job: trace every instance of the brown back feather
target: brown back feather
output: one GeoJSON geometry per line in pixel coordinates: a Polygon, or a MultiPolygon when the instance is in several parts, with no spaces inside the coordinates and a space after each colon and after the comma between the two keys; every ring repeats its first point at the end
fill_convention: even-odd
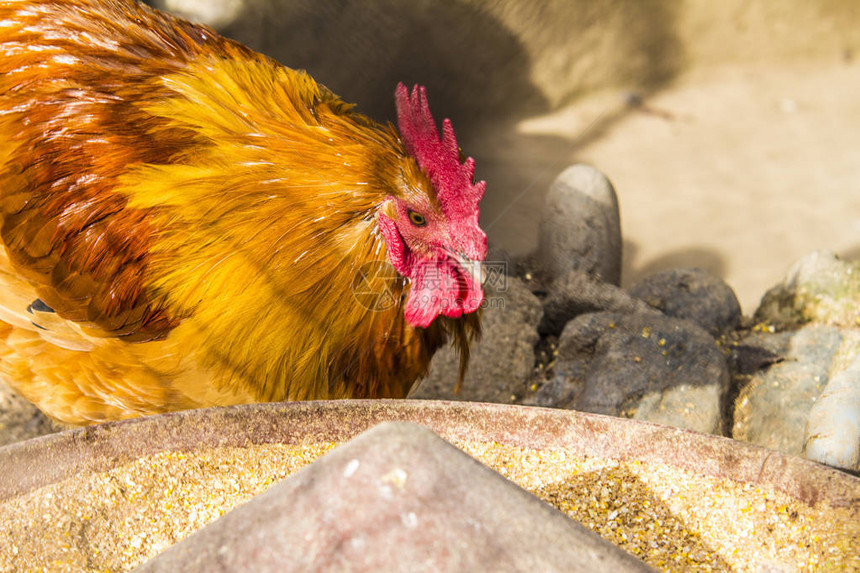
{"type": "Polygon", "coordinates": [[[165,96],[163,86],[153,79],[180,68],[198,52],[221,52],[253,59],[263,58],[239,45],[221,38],[205,27],[169,18],[137,3],[55,0],[30,2],[0,2],[0,19],[17,24],[0,28],[0,109],[13,112],[0,121],[0,214],[2,221],[0,234],[15,267],[36,285],[40,297],[66,319],[93,323],[110,334],[137,341],[163,338],[181,320],[161,306],[158,293],[147,289],[144,283],[153,235],[159,231],[150,222],[151,209],[128,209],[126,198],[112,193],[119,176],[134,164],[165,164],[195,145],[195,133],[171,125],[143,111],[144,105],[165,96]],[[141,25],[123,25],[131,17],[141,25]]]}

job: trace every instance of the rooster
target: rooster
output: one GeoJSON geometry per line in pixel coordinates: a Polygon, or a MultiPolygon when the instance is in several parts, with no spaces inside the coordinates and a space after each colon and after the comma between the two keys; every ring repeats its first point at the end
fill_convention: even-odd
{"type": "Polygon", "coordinates": [[[212,31],[129,0],[0,0],[0,378],[52,417],[69,424],[85,424],[190,408],[269,401],[403,396],[427,372],[433,352],[450,341],[461,351],[461,381],[472,340],[480,333],[481,264],[486,254],[486,237],[477,220],[485,182],[474,182],[474,160],[461,156],[450,121],[444,120],[440,137],[423,88],[396,87],[397,128],[369,120],[303,71],[290,69],[212,31]]]}

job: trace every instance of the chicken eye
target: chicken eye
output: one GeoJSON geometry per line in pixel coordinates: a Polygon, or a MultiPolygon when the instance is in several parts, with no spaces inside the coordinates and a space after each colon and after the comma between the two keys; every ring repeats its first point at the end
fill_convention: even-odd
{"type": "Polygon", "coordinates": [[[408,214],[410,222],[414,225],[419,227],[426,225],[426,218],[419,213],[411,210],[409,210],[408,214]]]}

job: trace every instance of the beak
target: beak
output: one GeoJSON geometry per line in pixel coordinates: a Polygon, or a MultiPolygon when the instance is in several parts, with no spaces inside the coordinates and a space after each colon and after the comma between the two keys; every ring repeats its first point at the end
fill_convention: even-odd
{"type": "Polygon", "coordinates": [[[481,285],[483,285],[486,279],[485,273],[482,261],[469,259],[467,256],[462,253],[443,246],[442,249],[452,258],[474,279],[481,285]]]}

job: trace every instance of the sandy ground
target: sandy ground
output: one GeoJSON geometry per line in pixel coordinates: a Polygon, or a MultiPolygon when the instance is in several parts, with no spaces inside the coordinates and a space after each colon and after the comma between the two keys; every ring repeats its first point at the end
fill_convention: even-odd
{"type": "Polygon", "coordinates": [[[860,256],[860,62],[847,57],[839,61],[699,69],[676,80],[671,86],[645,99],[639,107],[629,105],[630,94],[620,90],[591,96],[551,115],[520,122],[516,134],[495,139],[482,173],[491,185],[481,218],[493,242],[515,253],[524,253],[535,246],[541,200],[551,180],[569,163],[586,161],[608,174],[619,194],[625,245],[623,283],[627,285],[656,270],[680,266],[700,266],[718,274],[736,289],[745,313],[752,314],[765,290],[778,283],[794,260],[815,249],[828,248],[848,258],[860,256]],[[514,168],[525,175],[514,183],[503,178],[514,168]]]}

